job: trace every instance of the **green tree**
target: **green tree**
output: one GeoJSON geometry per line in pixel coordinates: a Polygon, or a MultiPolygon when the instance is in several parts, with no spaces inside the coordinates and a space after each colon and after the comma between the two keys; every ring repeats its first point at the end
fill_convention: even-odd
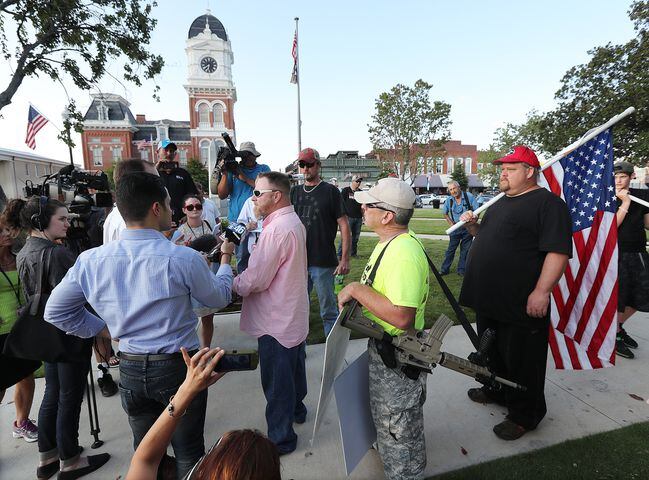
{"type": "Polygon", "coordinates": [[[504,155],[504,151],[497,151],[492,144],[488,150],[478,150],[478,163],[481,163],[483,166],[477,173],[480,178],[487,188],[496,188],[499,183],[499,172],[497,166],[493,164],[493,161],[499,159],[504,155]]]}
{"type": "Polygon", "coordinates": [[[463,163],[461,162],[457,162],[451,174],[451,178],[456,181],[457,181],[461,189],[465,191],[468,189],[468,180],[463,163]]]}
{"type": "Polygon", "coordinates": [[[418,172],[419,164],[411,155],[413,147],[417,145],[430,145],[439,149],[448,138],[451,124],[450,115],[451,105],[442,101],[430,101],[430,92],[433,86],[419,78],[412,87],[397,83],[389,92],[381,93],[375,101],[375,112],[368,127],[370,138],[375,151],[383,152],[387,158],[388,168],[398,173],[402,179],[414,177],[418,172]]]}
{"type": "Polygon", "coordinates": [[[630,106],[636,107],[636,113],[615,126],[614,149],[616,158],[624,157],[628,160],[639,165],[644,165],[649,157],[649,0],[632,2],[628,14],[633,23],[636,36],[624,44],[608,44],[594,48],[589,51],[591,58],[587,63],[571,67],[561,80],[561,88],[554,94],[559,106],[544,114],[532,111],[522,125],[508,124],[496,133],[496,143],[503,139],[511,139],[548,154],[555,154],[582,136],[589,129],[601,124],[630,106]]]}
{"type": "Polygon", "coordinates": [[[104,172],[107,176],[111,191],[115,191],[115,185],[113,175],[116,164],[112,164],[112,165],[104,169],[104,172]]]}
{"type": "MultiPolygon", "coordinates": [[[[81,90],[91,90],[106,75],[119,80],[116,76],[119,69],[117,62],[121,63],[121,75],[123,80],[141,87],[142,79],[152,79],[161,72],[163,61],[162,57],[151,52],[149,44],[156,21],[151,15],[152,8],[157,5],[155,1],[141,0],[49,0],[45,1],[23,0],[0,0],[0,49],[5,61],[10,63],[13,74],[5,85],[0,87],[0,111],[9,104],[25,78],[47,76],[63,85],[69,80],[81,90]],[[7,32],[10,28],[13,32],[11,37],[15,37],[15,45],[7,40],[7,32]]],[[[70,112],[74,128],[80,131],[81,116],[75,108],[74,102],[70,102],[70,112]]],[[[64,134],[59,137],[67,143],[72,141],[64,134]]],[[[157,98],[157,85],[153,96],[157,98]]]]}
{"type": "Polygon", "coordinates": [[[194,181],[200,183],[203,188],[203,192],[208,192],[208,176],[209,176],[207,168],[206,168],[199,159],[190,158],[187,163],[186,169],[191,175],[194,181]]]}

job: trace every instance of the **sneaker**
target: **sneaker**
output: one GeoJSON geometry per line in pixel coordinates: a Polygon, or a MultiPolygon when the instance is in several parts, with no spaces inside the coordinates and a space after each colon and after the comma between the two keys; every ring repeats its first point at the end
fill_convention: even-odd
{"type": "Polygon", "coordinates": [[[28,419],[23,421],[20,425],[17,425],[15,421],[13,423],[13,430],[12,434],[14,438],[23,438],[27,442],[31,443],[38,440],[38,429],[32,420],[28,419]]]}
{"type": "Polygon", "coordinates": [[[625,342],[622,336],[618,333],[616,340],[616,354],[624,358],[633,359],[634,355],[625,342]]]}
{"type": "Polygon", "coordinates": [[[629,347],[634,349],[638,348],[638,344],[633,338],[628,335],[624,328],[620,327],[620,331],[617,333],[617,337],[622,339],[625,344],[629,347]]]}
{"type": "Polygon", "coordinates": [[[111,375],[105,372],[102,377],[97,379],[97,382],[101,392],[104,397],[109,397],[115,395],[118,391],[118,386],[114,381],[111,375]]]}

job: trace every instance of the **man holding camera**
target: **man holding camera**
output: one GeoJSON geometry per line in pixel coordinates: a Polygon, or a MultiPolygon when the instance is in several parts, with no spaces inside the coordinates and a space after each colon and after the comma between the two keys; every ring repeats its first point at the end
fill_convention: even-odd
{"type": "MultiPolygon", "coordinates": [[[[165,407],[173,415],[173,395],[184,379],[186,370],[180,347],[194,353],[200,346],[196,332],[196,317],[192,309],[192,297],[208,307],[223,309],[231,300],[232,272],[229,263],[235,246],[230,242],[223,242],[221,264],[217,273],[213,274],[204,258],[197,251],[171,243],[161,232],[169,230],[172,222],[170,198],[160,177],[144,172],[123,176],[116,187],[117,206],[128,227],[120,234],[120,240],[82,253],[62,281],[52,292],[45,309],[44,319],[69,334],[84,338],[112,335],[120,340],[120,392],[133,434],[135,449],[165,407]],[[101,318],[94,315],[85,308],[87,302],[101,318]]],[[[196,397],[182,418],[172,440],[177,462],[178,478],[182,478],[204,453],[203,433],[207,399],[205,394],[196,397]]]]}
{"type": "MultiPolygon", "coordinates": [[[[363,314],[381,327],[389,336],[398,336],[405,332],[424,329],[424,315],[429,289],[429,268],[423,246],[409,230],[408,223],[414,212],[415,193],[408,184],[396,178],[384,178],[369,190],[355,192],[355,198],[362,206],[364,223],[379,236],[379,241],[372,253],[359,282],[353,282],[343,288],[338,295],[339,309],[355,298],[363,307],[363,314]]],[[[377,432],[378,452],[383,462],[386,479],[392,480],[418,479],[422,477],[426,464],[426,453],[423,417],[423,406],[426,396],[426,374],[413,372],[397,362],[393,351],[390,359],[382,341],[370,339],[368,345],[370,409],[377,432]]]]}
{"type": "Polygon", "coordinates": [[[307,270],[306,231],[290,202],[290,186],[288,176],[279,172],[259,173],[253,195],[256,217],[263,217],[263,228],[256,245],[250,257],[247,269],[235,278],[233,289],[243,297],[240,329],[258,339],[258,343],[262,386],[267,401],[266,414],[268,436],[282,455],[294,451],[297,444],[297,436],[293,429],[293,423],[304,423],[307,411],[303,401],[307,392],[305,365],[305,345],[309,324],[309,309],[307,291],[307,270]]]}
{"type": "Polygon", "coordinates": [[[334,289],[334,275],[346,275],[349,271],[350,230],[348,221],[343,209],[341,194],[338,188],[322,180],[320,173],[321,166],[319,153],[314,148],[305,148],[299,154],[297,162],[304,175],[304,185],[294,185],[290,194],[291,202],[306,229],[309,283],[309,292],[315,287],[320,307],[320,314],[323,321],[324,332],[327,337],[339,314],[334,289]],[[335,241],[338,229],[340,229],[342,245],[340,260],[337,255],[335,241]]]}
{"type": "Polygon", "coordinates": [[[183,216],[182,207],[183,198],[188,194],[199,194],[191,174],[185,169],[180,167],[178,161],[176,160],[177,148],[176,144],[167,139],[158,142],[158,160],[155,165],[163,182],[169,193],[171,199],[172,217],[173,222],[176,227],[183,216]]]}

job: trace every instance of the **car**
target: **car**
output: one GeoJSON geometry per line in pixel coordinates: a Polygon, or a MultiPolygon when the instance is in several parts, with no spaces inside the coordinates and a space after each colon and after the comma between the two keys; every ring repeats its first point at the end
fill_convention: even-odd
{"type": "Polygon", "coordinates": [[[423,203],[421,198],[419,197],[421,196],[416,196],[414,204],[414,208],[423,208],[423,203]]]}
{"type": "Polygon", "coordinates": [[[480,207],[489,201],[494,198],[495,195],[483,193],[482,193],[476,197],[476,202],[479,207],[480,207]]]}

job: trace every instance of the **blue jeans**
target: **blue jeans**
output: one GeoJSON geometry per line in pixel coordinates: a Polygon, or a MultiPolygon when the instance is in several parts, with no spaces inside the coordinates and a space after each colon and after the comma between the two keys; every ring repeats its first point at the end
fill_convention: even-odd
{"type": "Polygon", "coordinates": [[[457,270],[458,274],[464,274],[467,255],[471,245],[473,238],[466,229],[463,228],[458,231],[454,232],[449,235],[449,245],[446,251],[444,260],[441,269],[442,274],[448,273],[454,258],[457,247],[460,246],[460,255],[457,270]]]}
{"type": "MultiPolygon", "coordinates": [[[[186,367],[181,356],[177,356],[165,360],[155,361],[133,361],[122,358],[119,365],[120,375],[119,387],[123,409],[127,414],[133,437],[135,450],[153,424],[168,405],[170,397],[174,395],[186,377],[186,367]]],[[[181,419],[171,441],[176,459],[178,478],[183,478],[190,469],[205,453],[203,435],[207,401],[207,390],[203,390],[192,400],[186,413],[181,419]]]]}
{"type": "MultiPolygon", "coordinates": [[[[348,217],[349,226],[350,226],[352,244],[351,247],[351,255],[356,257],[357,253],[357,247],[361,231],[363,221],[362,217],[358,218],[348,217]]],[[[338,258],[342,257],[342,239],[339,244],[338,251],[338,258]]]]}
{"type": "Polygon", "coordinates": [[[78,433],[80,413],[84,392],[86,388],[86,379],[90,366],[90,361],[75,363],[65,363],[61,362],[53,363],[45,362],[45,391],[38,415],[38,446],[39,452],[48,452],[57,448],[60,460],[69,460],[79,455],[78,433]]]}
{"type": "Polygon", "coordinates": [[[277,447],[280,453],[288,453],[295,450],[297,443],[297,436],[294,431],[293,422],[303,423],[306,419],[307,409],[303,402],[307,392],[307,385],[305,367],[305,342],[292,348],[286,348],[270,335],[265,335],[258,338],[258,348],[262,387],[267,403],[265,413],[268,429],[268,437],[277,447]]]}
{"type": "Polygon", "coordinates": [[[247,243],[244,236],[242,240],[241,244],[235,247],[235,253],[237,261],[236,268],[237,266],[237,274],[240,274],[247,269],[250,254],[248,250],[247,243]]]}
{"type": "Polygon", "coordinates": [[[315,285],[320,308],[320,313],[323,323],[325,336],[327,336],[335,323],[338,313],[337,299],[334,290],[334,275],[335,267],[326,267],[308,266],[308,290],[309,296],[315,285]]]}

